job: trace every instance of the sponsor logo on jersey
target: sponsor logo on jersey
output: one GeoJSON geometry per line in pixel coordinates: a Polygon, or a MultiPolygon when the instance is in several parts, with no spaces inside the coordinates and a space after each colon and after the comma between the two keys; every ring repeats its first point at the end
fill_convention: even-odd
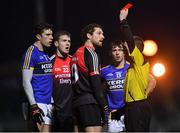
{"type": "Polygon", "coordinates": [[[122,89],[123,89],[124,84],[124,80],[122,79],[118,79],[116,80],[112,80],[107,82],[109,86],[109,90],[122,89]]]}
{"type": "Polygon", "coordinates": [[[55,78],[70,78],[71,75],[69,74],[57,74],[56,73],[55,78]]]}
{"type": "Polygon", "coordinates": [[[106,76],[111,77],[109,76],[113,76],[113,73],[108,73],[106,76]]]}
{"type": "Polygon", "coordinates": [[[71,80],[69,79],[61,79],[59,80],[60,84],[71,84],[71,80]]]}
{"type": "Polygon", "coordinates": [[[48,73],[52,73],[52,64],[51,63],[47,63],[45,64],[41,64],[41,70],[43,71],[42,74],[43,72],[47,74],[48,73]]]}
{"type": "Polygon", "coordinates": [[[40,61],[41,60],[45,58],[43,56],[39,56],[40,61]]]}
{"type": "Polygon", "coordinates": [[[52,64],[43,64],[41,65],[42,69],[45,69],[52,68],[52,64]]]}

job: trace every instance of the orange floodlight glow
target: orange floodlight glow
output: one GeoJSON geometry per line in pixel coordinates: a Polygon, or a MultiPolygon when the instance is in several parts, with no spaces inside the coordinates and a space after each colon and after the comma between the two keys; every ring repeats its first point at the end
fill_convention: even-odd
{"type": "Polygon", "coordinates": [[[147,56],[152,56],[156,54],[158,49],[158,47],[155,41],[151,40],[146,40],[145,42],[144,40],[144,45],[143,54],[147,56]]]}
{"type": "Polygon", "coordinates": [[[154,76],[159,77],[160,77],[164,75],[166,70],[164,65],[160,63],[156,63],[156,65],[155,63],[152,69],[154,76]]]}

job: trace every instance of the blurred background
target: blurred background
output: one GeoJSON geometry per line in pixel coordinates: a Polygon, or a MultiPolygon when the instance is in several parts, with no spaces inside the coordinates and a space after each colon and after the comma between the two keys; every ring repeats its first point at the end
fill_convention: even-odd
{"type": "MultiPolygon", "coordinates": [[[[162,0],[137,1],[129,0],[31,0],[27,1],[23,0],[12,1],[8,0],[3,4],[1,4],[3,10],[1,12],[1,18],[3,33],[0,56],[1,63],[0,68],[0,131],[28,131],[28,127],[23,118],[21,102],[23,101],[23,89],[21,83],[21,57],[25,49],[34,42],[33,38],[33,28],[36,23],[45,21],[54,25],[54,32],[61,30],[68,30],[72,35],[72,39],[71,54],[73,54],[80,45],[80,30],[86,25],[90,23],[97,23],[103,26],[105,38],[104,46],[101,52],[103,66],[110,62],[108,55],[108,45],[111,40],[120,39],[121,37],[119,27],[119,19],[118,17],[119,11],[126,3],[131,2],[134,6],[129,11],[128,21],[134,34],[140,36],[145,40],[154,40],[158,46],[158,52],[153,56],[149,57],[151,66],[157,62],[160,62],[164,64],[166,68],[166,73],[162,76],[157,78],[157,85],[150,97],[153,109],[153,115],[151,123],[151,131],[180,131],[180,69],[180,63],[179,59],[180,55],[180,10],[179,6],[180,2],[177,0],[166,1],[162,0]]],[[[53,52],[53,48],[52,46],[51,52],[53,52]]]]}

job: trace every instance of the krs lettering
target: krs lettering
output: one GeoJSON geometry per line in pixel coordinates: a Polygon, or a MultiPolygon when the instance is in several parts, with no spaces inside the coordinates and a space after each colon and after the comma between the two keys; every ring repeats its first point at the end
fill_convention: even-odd
{"type": "Polygon", "coordinates": [[[41,65],[42,69],[52,68],[52,64],[43,64],[41,65]]]}

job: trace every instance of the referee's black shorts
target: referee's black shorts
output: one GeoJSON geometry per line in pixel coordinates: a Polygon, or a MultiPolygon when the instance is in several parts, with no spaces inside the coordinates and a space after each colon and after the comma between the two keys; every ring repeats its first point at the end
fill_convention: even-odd
{"type": "Polygon", "coordinates": [[[86,105],[77,106],[77,107],[73,109],[74,114],[76,118],[76,123],[77,125],[82,127],[84,128],[90,126],[101,126],[101,114],[100,107],[96,104],[84,104],[86,105]]]}
{"type": "Polygon", "coordinates": [[[134,102],[126,103],[125,112],[125,123],[126,131],[129,132],[141,132],[139,131],[144,132],[149,132],[150,126],[150,122],[152,113],[151,106],[148,100],[146,99],[143,100],[135,101],[134,102]]]}

